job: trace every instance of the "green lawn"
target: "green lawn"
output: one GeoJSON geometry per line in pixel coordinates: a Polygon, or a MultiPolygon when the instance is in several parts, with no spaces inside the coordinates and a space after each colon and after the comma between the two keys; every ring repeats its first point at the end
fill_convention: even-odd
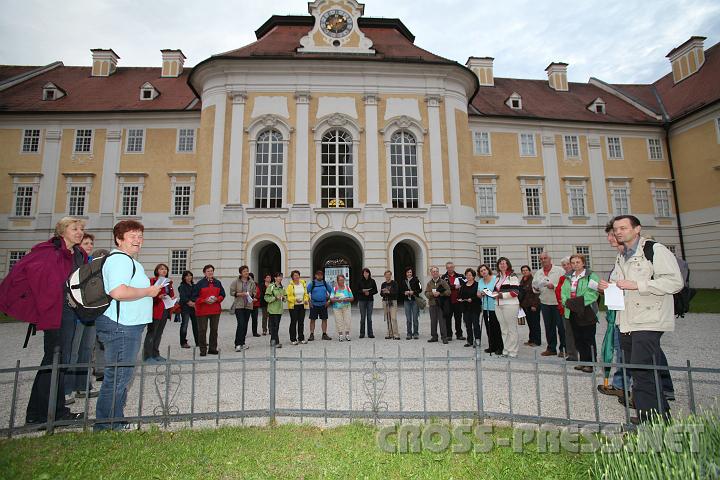
{"type": "MultiPolygon", "coordinates": [[[[593,454],[539,454],[530,447],[523,453],[514,453],[511,447],[496,447],[489,453],[432,453],[426,450],[421,453],[396,454],[383,452],[376,445],[376,429],[369,425],[353,424],[329,429],[306,426],[257,427],[186,430],[175,432],[159,431],[93,434],[72,433],[0,441],[0,478],[15,479],[153,479],[312,478],[431,479],[466,478],[519,479],[524,478],[565,479],[588,478],[594,459],[593,454]]],[[[510,430],[501,430],[494,435],[511,436],[510,430]]]]}
{"type": "Polygon", "coordinates": [[[696,296],[693,299],[690,304],[690,313],[720,313],[720,289],[698,289],[696,296]]]}

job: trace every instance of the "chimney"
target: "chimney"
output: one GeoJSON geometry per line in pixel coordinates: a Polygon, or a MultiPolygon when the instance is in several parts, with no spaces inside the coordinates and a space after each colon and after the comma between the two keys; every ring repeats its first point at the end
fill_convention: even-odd
{"type": "Polygon", "coordinates": [[[182,51],[178,49],[161,49],[162,59],[162,70],[161,77],[178,77],[182,74],[185,57],[182,51]]]}
{"type": "Polygon", "coordinates": [[[666,56],[670,61],[672,70],[673,78],[675,84],[697,72],[702,66],[705,60],[704,53],[704,41],[707,37],[698,36],[694,36],[679,46],[670,51],[666,56]]]}
{"type": "Polygon", "coordinates": [[[493,62],[494,58],[492,57],[469,57],[466,63],[466,67],[475,73],[479,80],[479,84],[482,86],[494,86],[493,62]]]}
{"type": "Polygon", "coordinates": [[[92,55],[92,76],[97,77],[105,77],[109,76],[115,72],[117,67],[117,63],[120,58],[112,49],[91,49],[92,55]]]}
{"type": "Polygon", "coordinates": [[[547,72],[549,85],[551,88],[557,91],[568,91],[567,70],[568,64],[560,62],[553,62],[544,70],[547,72]]]}

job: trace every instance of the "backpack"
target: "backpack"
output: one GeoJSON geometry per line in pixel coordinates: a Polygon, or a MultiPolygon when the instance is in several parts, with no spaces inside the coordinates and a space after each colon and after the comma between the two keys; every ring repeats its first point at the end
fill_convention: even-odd
{"type": "MultiPolygon", "coordinates": [[[[132,262],[133,267],[131,279],[135,275],[136,271],[135,263],[130,256],[122,252],[114,252],[96,259],[91,262],[83,265],[74,271],[66,282],[68,304],[74,310],[81,322],[90,324],[106,311],[113,299],[105,291],[103,273],[103,268],[106,260],[114,255],[126,255],[132,262]]],[[[119,320],[119,301],[117,305],[119,320]]]]}
{"type": "MultiPolygon", "coordinates": [[[[690,306],[690,302],[697,292],[696,289],[694,289],[684,286],[681,291],[673,295],[674,299],[674,313],[676,317],[684,318],[685,314],[689,312],[690,306]]],[[[651,240],[647,240],[643,246],[643,254],[646,259],[652,263],[654,258],[654,246],[657,242],[651,240]]],[[[685,280],[686,285],[689,281],[689,271],[687,277],[685,280]]]]}
{"type": "Polygon", "coordinates": [[[322,286],[327,290],[325,291],[329,293],[328,288],[329,290],[329,283],[328,285],[327,281],[323,280],[321,285],[317,285],[316,281],[314,278],[311,283],[310,296],[312,296],[312,294],[316,286],[322,286]]]}

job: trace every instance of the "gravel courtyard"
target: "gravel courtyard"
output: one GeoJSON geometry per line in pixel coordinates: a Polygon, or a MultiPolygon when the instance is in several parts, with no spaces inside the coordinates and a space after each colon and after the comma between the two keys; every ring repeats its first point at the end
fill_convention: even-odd
{"type": "MultiPolygon", "coordinates": [[[[464,341],[428,344],[430,316],[424,311],[420,319],[421,340],[384,340],[386,328],[381,311],[374,314],[375,339],[358,339],[359,313],[354,312],[352,342],[337,342],[332,314],[328,328],[332,341],[319,340],[319,323],[316,329],[316,340],[305,345],[291,346],[288,337],[289,318],[286,312],[279,327],[283,349],[277,349],[276,408],[325,410],[349,410],[358,417],[371,409],[373,399],[384,410],[408,412],[408,416],[424,412],[477,412],[475,361],[473,349],[463,347],[464,341]],[[370,381],[373,354],[377,359],[375,382],[370,381]],[[425,388],[423,392],[423,354],[425,358],[425,388]],[[295,361],[303,355],[301,384],[300,362],[295,361]],[[325,375],[325,354],[327,358],[327,381],[325,375]]],[[[572,419],[592,423],[596,419],[595,385],[603,379],[599,372],[594,383],[591,374],[577,372],[568,364],[568,382],[569,404],[564,401],[564,377],[565,361],[556,357],[539,357],[545,345],[539,348],[521,347],[518,360],[497,359],[482,352],[482,400],[485,413],[522,415],[564,418],[568,412],[572,419]],[[536,366],[521,359],[532,360],[536,355],[543,360],[537,369],[539,394],[536,389],[536,366]]],[[[220,359],[209,355],[196,365],[194,386],[192,379],[192,363],[173,367],[169,390],[170,403],[180,413],[210,413],[268,409],[270,394],[269,337],[249,338],[243,367],[243,353],[234,353],[233,342],[236,322],[234,316],[223,314],[220,323],[220,359]]],[[[676,331],[663,337],[663,346],[671,366],[686,366],[688,359],[693,367],[720,368],[720,353],[716,345],[720,315],[690,314],[676,322],[676,331]]],[[[147,365],[142,380],[139,367],[128,397],[126,416],[141,415],[161,413],[165,393],[165,366],[147,365]]],[[[12,368],[19,359],[21,366],[38,366],[42,355],[42,333],[32,338],[28,349],[22,349],[27,324],[0,323],[0,368],[12,368]]],[[[692,372],[695,402],[700,406],[715,405],[720,394],[720,374],[692,372]]],[[[169,322],[165,330],[161,351],[165,356],[169,344],[171,359],[192,360],[193,350],[179,348],[179,323],[169,322]]],[[[14,373],[0,373],[0,429],[9,425],[14,373]]],[[[597,412],[602,422],[623,422],[624,411],[615,398],[597,394],[597,412]]],[[[686,372],[673,372],[677,401],[670,403],[674,414],[687,413],[689,405],[688,377],[686,372]]],[[[19,374],[15,425],[22,425],[34,371],[19,374]]],[[[347,422],[350,417],[332,418],[304,415],[302,421],[330,425],[347,422]]],[[[598,349],[602,343],[606,322],[601,317],[597,334],[598,349]]],[[[244,424],[265,424],[268,416],[244,419],[244,424]]],[[[527,326],[518,326],[520,341],[528,340],[527,326]]],[[[82,411],[85,400],[77,399],[72,411],[82,411]]],[[[219,424],[239,424],[240,419],[221,419],[219,424]]],[[[300,417],[279,417],[278,421],[300,422],[300,417]]],[[[404,333],[404,315],[398,311],[400,331],[404,333]]],[[[215,420],[200,420],[194,425],[213,425],[215,420]]],[[[94,400],[89,401],[90,417],[94,416],[94,400]]],[[[188,422],[176,422],[173,427],[184,426],[188,422]]],[[[488,341],[483,331],[483,349],[488,341]]]]}

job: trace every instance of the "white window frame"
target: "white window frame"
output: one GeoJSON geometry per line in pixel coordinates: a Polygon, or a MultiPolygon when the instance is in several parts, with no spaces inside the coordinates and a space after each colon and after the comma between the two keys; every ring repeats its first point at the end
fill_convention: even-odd
{"type": "Polygon", "coordinates": [[[197,130],[194,128],[178,128],[177,130],[176,153],[180,153],[184,154],[189,153],[195,153],[196,149],[197,137],[197,130]],[[186,131],[192,132],[192,150],[184,150],[180,148],[180,143],[182,136],[182,131],[186,131]]]}
{"type": "MultiPolygon", "coordinates": [[[[339,151],[336,149],[329,162],[324,162],[322,155],[322,140],[320,144],[320,154],[321,156],[319,173],[320,175],[320,202],[321,208],[338,209],[357,208],[358,204],[354,193],[359,182],[358,159],[354,146],[355,142],[355,138],[349,130],[341,127],[333,127],[326,130],[321,137],[321,140],[329,133],[333,131],[338,131],[338,136],[343,133],[347,135],[347,143],[343,142],[347,147],[346,154],[351,154],[351,162],[343,164],[339,163],[339,151]],[[338,170],[341,165],[346,167],[349,165],[351,169],[350,182],[343,185],[340,184],[339,180],[340,176],[337,169],[334,178],[334,184],[326,186],[322,184],[323,173],[322,168],[325,164],[336,167],[338,170]],[[345,205],[339,205],[331,206],[330,202],[338,199],[339,189],[350,190],[350,197],[347,199],[352,199],[353,203],[351,206],[345,205]],[[328,204],[323,206],[324,198],[322,194],[323,189],[334,190],[336,197],[332,198],[328,197],[328,204]]],[[[340,145],[340,141],[335,144],[340,145]]]]}
{"type": "Polygon", "coordinates": [[[196,174],[193,172],[171,172],[167,174],[170,178],[171,186],[170,218],[180,218],[185,219],[194,217],[194,200],[195,190],[196,174]],[[177,187],[189,187],[189,195],[188,214],[178,214],[176,211],[177,191],[177,187]]]}
{"type": "Polygon", "coordinates": [[[15,189],[15,197],[13,213],[15,217],[32,217],[33,215],[35,204],[35,198],[33,185],[30,184],[18,185],[15,189]]]}
{"type": "Polygon", "coordinates": [[[631,215],[630,198],[630,191],[628,187],[624,186],[614,186],[610,188],[613,215],[631,215]],[[624,191],[624,200],[626,204],[626,210],[619,209],[616,195],[624,191]]]}
{"type": "Polygon", "coordinates": [[[581,158],[580,147],[579,135],[573,134],[564,134],[563,137],[563,146],[566,159],[577,159],[581,158]],[[574,146],[577,151],[577,154],[570,154],[575,152],[568,152],[568,146],[572,146],[573,138],[574,140],[574,146]]]}
{"type": "Polygon", "coordinates": [[[569,217],[574,218],[584,218],[588,217],[587,206],[587,190],[586,185],[568,185],[567,189],[569,217]],[[582,203],[579,210],[575,209],[574,200],[581,200],[582,203]],[[575,197],[579,191],[579,198],[575,197]]]}
{"type": "Polygon", "coordinates": [[[514,110],[521,110],[522,108],[522,97],[517,92],[513,92],[508,98],[505,103],[508,107],[514,110]],[[517,102],[518,106],[514,106],[514,102],[517,102]]]}
{"type": "Polygon", "coordinates": [[[73,154],[93,154],[94,145],[95,133],[94,129],[90,128],[78,128],[75,129],[73,145],[73,154]],[[78,135],[80,131],[84,132],[89,131],[90,135],[89,150],[78,150],[78,135]]]}
{"type": "Polygon", "coordinates": [[[9,216],[11,219],[26,220],[31,220],[35,218],[35,214],[38,206],[38,196],[40,181],[42,174],[38,174],[16,173],[18,174],[9,173],[13,178],[13,198],[12,209],[9,216]],[[23,195],[23,198],[30,198],[30,209],[29,214],[17,215],[18,201],[19,200],[18,193],[21,188],[25,193],[29,187],[30,196],[23,195]]]}
{"type": "MultiPolygon", "coordinates": [[[[125,154],[143,154],[145,149],[146,141],[146,128],[136,128],[130,127],[126,129],[125,142],[125,154]],[[130,150],[130,146],[131,132],[141,132],[140,139],[140,150],[130,150]]],[[[136,139],[139,137],[135,136],[132,138],[136,139]]]]}
{"type": "Polygon", "coordinates": [[[93,179],[94,174],[81,175],[67,174],[62,174],[66,176],[66,199],[65,210],[69,216],[80,217],[87,217],[90,204],[90,193],[92,189],[93,179]],[[71,213],[71,203],[72,189],[75,187],[85,187],[85,193],[83,209],[83,214],[71,213]]]}
{"type": "Polygon", "coordinates": [[[415,208],[420,208],[421,202],[420,164],[418,156],[419,151],[417,139],[414,133],[406,129],[398,129],[390,135],[390,153],[388,160],[390,164],[391,186],[390,195],[391,207],[404,209],[415,208]],[[400,146],[401,150],[400,156],[401,164],[393,164],[393,146],[400,146]],[[408,180],[413,177],[406,175],[408,166],[412,169],[413,165],[415,169],[414,185],[408,185],[408,180]],[[414,192],[417,205],[407,204],[414,199],[408,197],[408,192],[414,192]],[[398,167],[401,169],[401,176],[393,175],[393,168],[398,167]],[[400,143],[392,142],[396,135],[402,135],[400,143]],[[401,185],[392,185],[392,181],[396,178],[400,179],[401,185]],[[396,198],[394,193],[399,189],[402,193],[402,198],[396,198]],[[408,159],[414,159],[414,165],[406,163],[408,159]],[[408,135],[412,142],[405,142],[408,135]]]}
{"type": "Polygon", "coordinates": [[[9,273],[16,263],[20,261],[28,252],[27,250],[9,250],[7,258],[7,268],[6,272],[9,273]]]}
{"type": "Polygon", "coordinates": [[[286,204],[286,180],[287,175],[288,139],[284,130],[272,127],[264,129],[258,132],[251,143],[252,165],[252,170],[250,174],[251,180],[251,193],[252,201],[251,208],[261,208],[265,209],[272,208],[284,208],[286,204]],[[270,185],[270,179],[272,178],[271,171],[271,166],[279,164],[271,162],[272,156],[272,152],[268,150],[267,155],[268,162],[264,165],[268,166],[268,171],[267,175],[268,179],[266,198],[259,199],[257,195],[257,182],[258,176],[257,172],[258,164],[258,151],[259,137],[268,132],[276,132],[280,137],[280,141],[274,140],[270,141],[268,145],[277,144],[282,146],[282,153],[280,165],[280,185],[270,185]],[[280,202],[279,206],[270,207],[270,188],[281,188],[280,202]],[[267,206],[256,207],[257,200],[267,200],[267,206]]]}
{"type": "Polygon", "coordinates": [[[497,209],[497,180],[498,176],[494,174],[475,174],[473,178],[474,189],[476,197],[476,218],[498,218],[497,209]],[[484,192],[489,193],[491,203],[489,211],[482,208],[483,203],[481,194],[484,192]]]}
{"type": "Polygon", "coordinates": [[[535,134],[526,132],[522,132],[518,134],[519,151],[521,157],[537,157],[537,152],[535,134]],[[523,137],[530,137],[531,143],[526,144],[531,146],[532,152],[524,151],[524,145],[526,145],[523,141],[523,137]]]}
{"type": "Polygon", "coordinates": [[[541,245],[529,245],[527,249],[528,257],[528,264],[533,272],[541,268],[540,255],[545,251],[545,247],[541,245]]]}
{"type": "Polygon", "coordinates": [[[36,129],[23,129],[23,136],[21,142],[20,149],[20,153],[26,155],[32,155],[40,153],[41,144],[42,140],[42,129],[36,129]],[[34,150],[30,149],[26,149],[26,145],[32,148],[34,139],[38,140],[34,150]],[[37,136],[33,136],[33,132],[37,132],[37,136]],[[26,144],[26,140],[29,142],[26,144]]]}
{"type": "Polygon", "coordinates": [[[168,264],[170,269],[169,275],[176,276],[182,276],[183,272],[187,270],[190,263],[190,253],[189,249],[171,249],[169,253],[169,260],[168,264]],[[176,261],[179,262],[184,260],[184,267],[180,269],[176,269],[176,261]],[[184,259],[180,257],[184,254],[184,259]]]}
{"type": "Polygon", "coordinates": [[[524,218],[527,219],[540,219],[544,218],[543,196],[544,194],[544,177],[531,175],[527,176],[519,176],[522,199],[524,218]],[[531,214],[528,207],[528,199],[527,190],[530,189],[538,189],[538,215],[531,214]]]}
{"type": "Polygon", "coordinates": [[[481,258],[481,264],[484,264],[490,267],[494,271],[496,268],[497,259],[499,258],[499,250],[497,246],[484,246],[480,248],[481,258]],[[486,250],[490,250],[494,250],[494,255],[491,253],[486,254],[486,250]],[[488,258],[493,258],[493,261],[491,262],[488,261],[488,258]]]}
{"type": "Polygon", "coordinates": [[[660,161],[664,160],[664,155],[663,151],[662,140],[658,137],[654,137],[652,138],[648,138],[646,143],[647,145],[648,159],[652,161],[660,161]],[[654,150],[659,151],[659,157],[653,154],[654,150]],[[657,142],[657,145],[651,145],[651,142],[657,142]]]}
{"type": "Polygon", "coordinates": [[[142,203],[144,186],[146,173],[118,173],[117,175],[119,180],[118,182],[116,216],[119,218],[141,218],[142,212],[142,203]],[[138,189],[137,210],[135,214],[123,214],[123,195],[125,187],[132,187],[137,185],[138,189]]]}
{"type": "MultiPolygon", "coordinates": [[[[322,210],[355,209],[359,208],[358,186],[361,173],[358,169],[360,159],[359,152],[360,140],[363,130],[353,117],[340,113],[333,113],[320,118],[313,129],[316,152],[316,190],[317,208],[322,210]],[[338,128],[350,134],[353,172],[353,184],[352,193],[353,207],[322,207],[322,166],[323,162],[322,153],[322,140],[328,132],[338,128]]],[[[380,131],[385,135],[386,145],[386,155],[389,155],[388,143],[390,134],[395,130],[391,128],[394,123],[391,118],[390,124],[380,131]]],[[[412,127],[414,121],[403,122],[402,128],[408,128],[416,135],[416,139],[421,138],[412,127]],[[405,122],[411,126],[406,127],[405,122]]],[[[421,175],[418,182],[423,185],[421,175]]],[[[420,149],[417,154],[420,155],[420,149]]],[[[388,201],[390,196],[388,192],[388,201]]]]}
{"type": "Polygon", "coordinates": [[[672,203],[672,193],[670,185],[654,185],[650,188],[652,189],[653,204],[656,218],[663,219],[672,218],[673,214],[672,203]],[[663,212],[659,202],[667,200],[667,212],[663,212]],[[664,195],[667,198],[659,198],[664,195]],[[658,195],[661,193],[662,191],[662,195],[658,195]]]}
{"type": "Polygon", "coordinates": [[[586,259],[585,266],[588,269],[592,269],[592,247],[589,245],[577,245],[573,247],[576,254],[584,254],[586,259]],[[582,249],[586,249],[588,251],[579,251],[582,249]]]}
{"type": "Polygon", "coordinates": [[[618,136],[606,136],[606,142],[607,156],[609,160],[622,160],[624,157],[624,152],[622,146],[622,137],[618,136]],[[611,145],[611,139],[617,140],[617,145],[611,145]],[[619,156],[613,154],[613,149],[617,149],[619,152],[619,156]]]}
{"type": "Polygon", "coordinates": [[[489,156],[492,155],[492,149],[491,132],[485,130],[481,131],[473,131],[473,150],[475,155],[489,156]],[[486,146],[486,150],[484,151],[483,146],[486,146]],[[486,136],[485,140],[482,136],[486,136]]]}

